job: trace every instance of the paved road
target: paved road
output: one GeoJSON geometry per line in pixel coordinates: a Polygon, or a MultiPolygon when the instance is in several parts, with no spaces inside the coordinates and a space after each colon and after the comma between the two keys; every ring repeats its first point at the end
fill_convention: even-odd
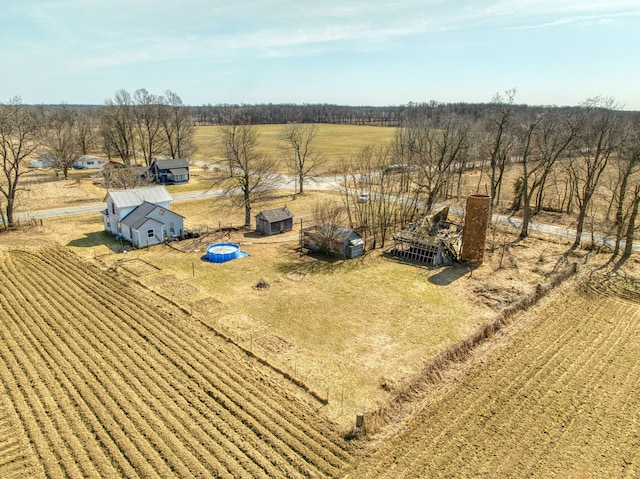
{"type": "MultiPolygon", "coordinates": [[[[16,213],[16,219],[23,221],[34,219],[42,219],[100,212],[106,208],[106,203],[96,203],[83,205],[27,212],[16,213]]],[[[530,231],[535,231],[571,239],[575,238],[576,230],[559,226],[535,222],[530,223],[530,231]]],[[[175,202],[197,200],[224,195],[224,190],[214,190],[198,191],[182,193],[172,193],[175,202]]],[[[324,178],[307,184],[307,190],[339,190],[335,178],[324,178]]],[[[508,225],[520,229],[523,221],[515,217],[493,214],[493,223],[508,225]]],[[[593,239],[596,244],[600,245],[615,246],[615,239],[601,234],[594,234],[593,239]]],[[[294,182],[293,177],[282,177],[279,188],[293,188],[294,182]]],[[[591,242],[593,236],[589,233],[583,233],[582,238],[584,242],[591,242]]],[[[461,217],[464,213],[463,209],[453,208],[451,212],[461,217]]],[[[635,243],[633,247],[634,251],[640,251],[640,244],[635,243]]],[[[442,206],[436,204],[435,209],[440,209],[442,206]]]]}

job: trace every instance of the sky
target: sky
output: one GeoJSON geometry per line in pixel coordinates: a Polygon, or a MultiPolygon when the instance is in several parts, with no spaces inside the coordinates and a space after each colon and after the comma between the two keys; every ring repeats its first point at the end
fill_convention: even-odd
{"type": "Polygon", "coordinates": [[[152,93],[176,92],[185,104],[324,103],[347,105],[387,106],[434,101],[483,103],[514,88],[516,104],[570,106],[597,96],[612,98],[626,110],[640,110],[640,0],[313,0],[0,0],[0,53],[0,103],[17,96],[28,104],[102,104],[119,90],[133,91],[143,88],[152,93]]]}

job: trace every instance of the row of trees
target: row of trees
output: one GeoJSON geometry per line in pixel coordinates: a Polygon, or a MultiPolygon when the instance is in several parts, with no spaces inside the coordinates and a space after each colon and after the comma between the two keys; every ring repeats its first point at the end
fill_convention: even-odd
{"type": "MultiPolygon", "coordinates": [[[[369,228],[375,244],[382,246],[390,231],[442,200],[470,193],[464,172],[477,171],[475,192],[490,194],[493,208],[510,198],[513,211],[521,211],[524,219],[520,237],[527,237],[532,216],[547,208],[574,214],[577,234],[573,246],[578,246],[587,221],[593,217],[593,203],[596,192],[606,187],[612,196],[606,216],[612,218],[617,250],[626,238],[628,250],[632,241],[640,198],[638,184],[640,125],[637,115],[626,112],[610,98],[593,98],[574,108],[523,107],[515,104],[515,90],[508,90],[485,105],[410,104],[401,108],[395,140],[385,148],[368,148],[343,163],[341,176],[346,208],[352,224],[369,228]],[[518,182],[505,187],[504,178],[518,170],[518,182]],[[359,204],[354,198],[366,191],[374,201],[359,204]],[[615,171],[614,180],[603,185],[603,172],[615,171]]],[[[149,164],[156,156],[187,157],[193,152],[192,109],[184,106],[178,96],[170,91],[158,97],[141,88],[132,95],[122,89],[102,107],[80,108],[65,105],[45,108],[25,105],[17,98],[0,105],[0,139],[2,143],[4,177],[0,185],[5,204],[5,222],[13,224],[13,210],[23,160],[46,152],[65,176],[76,156],[97,150],[128,165],[149,164]]],[[[251,205],[276,185],[277,160],[258,154],[259,135],[251,116],[242,108],[230,106],[219,119],[219,150],[226,163],[224,180],[231,197],[245,208],[245,224],[251,222],[251,205]]],[[[296,178],[296,193],[303,193],[306,182],[317,173],[323,161],[315,147],[317,128],[312,124],[288,123],[281,128],[282,154],[296,178]]]]}
{"type": "Polygon", "coordinates": [[[12,226],[14,222],[14,209],[18,192],[22,189],[20,179],[27,171],[26,160],[44,156],[67,180],[69,171],[80,156],[95,153],[100,153],[127,166],[140,165],[150,165],[154,158],[188,158],[194,151],[194,125],[190,110],[182,102],[178,94],[168,91],[163,95],[153,95],[142,88],[131,94],[125,90],[119,90],[112,99],[107,99],[103,107],[84,107],[64,105],[49,106],[24,104],[19,97],[12,98],[7,104],[0,104],[0,137],[2,157],[2,177],[0,184],[2,219],[5,226],[12,226]]]}
{"type": "Polygon", "coordinates": [[[470,192],[490,194],[493,211],[505,195],[504,180],[507,172],[516,172],[518,179],[512,187],[511,213],[521,212],[523,219],[520,238],[528,237],[532,216],[547,208],[575,215],[576,234],[573,247],[579,247],[588,220],[596,215],[594,202],[597,192],[607,192],[605,217],[613,219],[612,231],[616,239],[615,254],[619,252],[622,242],[626,239],[625,256],[631,253],[639,202],[640,138],[640,120],[638,115],[627,114],[610,98],[594,98],[573,109],[541,109],[519,110],[514,107],[515,90],[494,97],[493,106],[481,120],[474,120],[445,107],[416,107],[405,116],[392,144],[387,149],[369,150],[343,167],[344,196],[353,222],[368,226],[375,240],[384,243],[388,230],[411,221],[421,208],[429,210],[434,204],[447,198],[461,195],[464,171],[479,171],[476,188],[470,192]],[[365,189],[376,202],[362,204],[357,202],[357,193],[365,189]],[[399,168],[389,169],[391,161],[399,168]]]}
{"type": "MultiPolygon", "coordinates": [[[[638,175],[640,168],[640,122],[637,115],[625,113],[611,98],[592,98],[575,108],[518,108],[515,104],[515,89],[496,96],[481,118],[461,112],[459,108],[441,104],[411,105],[405,109],[393,142],[388,147],[366,148],[357,155],[343,161],[340,180],[346,210],[350,223],[368,231],[374,246],[383,246],[390,233],[449,197],[462,197],[464,172],[478,171],[475,193],[490,194],[492,209],[504,203],[503,198],[511,195],[511,212],[521,212],[523,219],[520,238],[528,237],[532,216],[547,208],[575,215],[576,234],[573,247],[579,247],[588,220],[594,217],[594,200],[598,191],[607,190],[611,196],[605,216],[613,218],[612,232],[616,240],[615,255],[625,240],[625,256],[631,253],[640,198],[638,175]],[[505,188],[504,179],[515,171],[518,179],[511,187],[505,188]],[[364,191],[373,201],[359,202],[358,195],[364,191]],[[603,184],[603,175],[606,170],[608,183],[603,184]]],[[[220,129],[229,175],[233,181],[230,191],[243,192],[236,197],[244,207],[246,225],[251,221],[251,203],[275,184],[272,173],[277,170],[272,161],[255,154],[258,139],[257,130],[244,118],[220,129]]],[[[287,157],[296,174],[300,193],[320,162],[314,148],[315,130],[313,126],[296,124],[283,127],[281,138],[286,146],[287,157]]]]}

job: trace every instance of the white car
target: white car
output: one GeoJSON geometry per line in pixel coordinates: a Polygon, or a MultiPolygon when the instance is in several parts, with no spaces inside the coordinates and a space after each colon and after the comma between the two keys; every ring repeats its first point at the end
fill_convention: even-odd
{"type": "Polygon", "coordinates": [[[370,198],[370,194],[368,193],[361,193],[358,197],[358,202],[360,203],[364,203],[368,202],[370,198]]]}

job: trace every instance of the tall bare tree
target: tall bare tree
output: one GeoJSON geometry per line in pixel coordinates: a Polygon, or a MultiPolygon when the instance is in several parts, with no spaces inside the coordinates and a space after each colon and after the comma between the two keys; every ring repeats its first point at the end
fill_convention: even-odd
{"type": "Polygon", "coordinates": [[[285,148],[288,153],[289,161],[293,168],[294,175],[296,176],[297,188],[296,193],[304,194],[304,184],[313,174],[322,163],[319,152],[315,148],[314,141],[317,135],[317,129],[316,125],[295,124],[284,125],[280,133],[280,139],[286,144],[285,148]]]}
{"type": "Polygon", "coordinates": [[[414,220],[418,214],[418,190],[407,188],[412,172],[405,169],[392,173],[384,172],[385,167],[389,165],[394,155],[390,147],[366,147],[358,154],[343,161],[341,165],[340,190],[351,226],[356,228],[367,236],[367,242],[373,249],[384,246],[387,239],[392,232],[414,220]]]}
{"type": "Polygon", "coordinates": [[[230,199],[245,209],[245,219],[244,226],[248,227],[251,223],[251,213],[253,204],[275,188],[277,179],[276,169],[278,162],[267,157],[257,150],[259,135],[257,128],[252,125],[231,121],[225,126],[219,128],[221,146],[227,165],[227,192],[230,199]]]}
{"type": "Polygon", "coordinates": [[[638,184],[638,172],[640,172],[640,115],[636,114],[629,123],[628,133],[625,137],[625,141],[616,165],[618,174],[612,205],[615,205],[616,212],[614,225],[615,231],[615,245],[612,257],[617,256],[624,236],[625,227],[631,230],[631,240],[634,232],[637,212],[638,191],[637,186],[631,199],[631,205],[627,205],[631,187],[638,184]]]}
{"type": "Polygon", "coordinates": [[[520,238],[528,237],[532,213],[532,198],[539,197],[541,204],[542,193],[546,180],[558,161],[570,146],[579,130],[579,122],[568,113],[553,110],[549,110],[524,119],[517,128],[518,134],[518,153],[522,166],[523,172],[521,189],[523,210],[523,220],[520,234],[520,238]]]}
{"type": "Polygon", "coordinates": [[[3,196],[5,201],[3,220],[6,226],[12,227],[15,223],[14,212],[18,192],[23,189],[20,185],[21,176],[28,171],[23,168],[23,161],[37,152],[42,142],[42,126],[43,122],[41,112],[36,108],[24,105],[19,97],[14,97],[6,104],[0,104],[0,145],[2,157],[2,172],[3,176],[0,182],[0,192],[3,196]]]}
{"type": "Polygon", "coordinates": [[[167,89],[164,95],[164,101],[161,113],[161,121],[166,142],[167,154],[172,158],[189,158],[195,150],[195,146],[193,141],[194,131],[194,124],[188,107],[184,105],[179,95],[167,89]]]}
{"type": "Polygon", "coordinates": [[[512,154],[513,142],[513,138],[510,132],[514,110],[515,89],[507,90],[504,95],[496,94],[492,100],[491,107],[491,112],[487,120],[486,129],[486,135],[487,143],[485,147],[485,153],[488,157],[490,172],[490,182],[491,210],[499,202],[501,193],[502,182],[509,158],[512,154]]]}
{"type": "Polygon", "coordinates": [[[452,181],[458,170],[466,162],[469,145],[470,128],[467,123],[453,114],[445,114],[436,119],[424,118],[410,121],[397,130],[396,136],[393,144],[396,157],[401,165],[406,165],[411,172],[415,166],[417,170],[413,176],[414,185],[424,202],[428,212],[436,202],[444,198],[448,184],[452,181]]]}
{"type": "Polygon", "coordinates": [[[581,243],[581,239],[585,224],[586,217],[601,177],[611,157],[621,144],[623,136],[621,110],[620,106],[611,98],[595,97],[584,102],[581,109],[582,121],[582,127],[575,140],[576,154],[567,163],[567,169],[573,185],[575,197],[578,203],[578,213],[575,239],[572,248],[578,247],[581,243]]]}
{"type": "Polygon", "coordinates": [[[114,157],[119,157],[125,165],[130,166],[136,159],[136,148],[134,136],[134,121],[132,109],[133,103],[130,93],[125,90],[118,90],[113,99],[107,99],[102,109],[100,119],[100,134],[102,139],[104,152],[110,158],[114,157]]]}
{"type": "Polygon", "coordinates": [[[166,150],[164,147],[165,138],[162,134],[161,104],[163,99],[150,93],[145,89],[139,89],[134,92],[133,98],[134,102],[133,110],[133,127],[136,139],[136,145],[140,149],[143,159],[145,165],[150,165],[156,155],[160,154],[166,150]]]}
{"type": "Polygon", "coordinates": [[[80,155],[88,155],[97,148],[97,139],[96,135],[98,122],[98,111],[91,110],[87,111],[78,111],[76,117],[76,134],[80,155]]]}
{"type": "Polygon", "coordinates": [[[45,135],[46,143],[44,149],[53,160],[53,167],[62,171],[64,179],[68,179],[68,172],[72,167],[74,162],[81,153],[80,144],[78,140],[78,115],[77,110],[66,105],[63,105],[49,110],[46,120],[46,131],[45,135]]]}

